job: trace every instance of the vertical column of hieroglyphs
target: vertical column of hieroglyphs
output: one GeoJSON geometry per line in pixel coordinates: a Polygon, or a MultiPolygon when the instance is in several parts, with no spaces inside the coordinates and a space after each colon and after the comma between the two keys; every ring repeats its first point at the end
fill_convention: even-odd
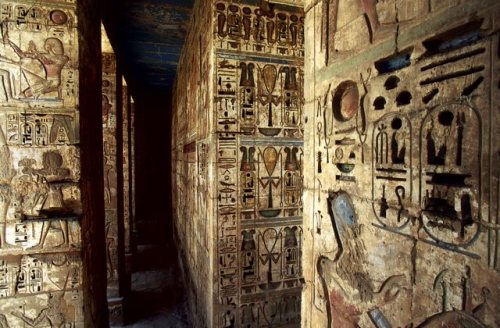
{"type": "Polygon", "coordinates": [[[73,1],[47,1],[41,2],[7,0],[0,3],[0,327],[46,327],[83,327],[81,286],[80,225],[81,209],[79,183],[80,178],[78,104],[78,50],[75,9],[73,1]]]}
{"type": "Polygon", "coordinates": [[[368,4],[356,1],[350,8],[341,1],[325,1],[311,12],[320,26],[309,34],[321,43],[322,49],[315,54],[317,68],[309,81],[316,86],[308,96],[307,113],[309,117],[307,146],[314,150],[317,162],[307,172],[306,186],[315,188],[315,193],[306,196],[311,205],[308,214],[315,226],[311,241],[315,256],[310,265],[315,288],[311,307],[311,326],[367,326],[373,323],[378,327],[420,325],[425,327],[461,325],[473,327],[494,326],[499,324],[498,303],[493,296],[500,280],[498,269],[498,104],[491,101],[498,98],[498,24],[491,14],[499,11],[498,2],[469,1],[466,5],[457,1],[390,1],[368,4]]]}
{"type": "Polygon", "coordinates": [[[500,272],[500,192],[500,180],[497,178],[500,177],[500,165],[493,165],[500,162],[500,133],[497,132],[500,125],[500,115],[497,114],[500,112],[500,36],[498,35],[492,38],[492,46],[490,55],[491,61],[491,76],[490,89],[492,102],[488,120],[491,127],[490,130],[489,146],[491,150],[490,161],[488,176],[490,176],[489,185],[485,187],[490,193],[487,201],[490,205],[488,219],[491,224],[496,225],[497,229],[488,229],[490,244],[488,255],[488,260],[489,266],[500,272]]]}
{"type": "Polygon", "coordinates": [[[299,327],[302,284],[301,247],[303,238],[302,224],[303,102],[303,12],[299,7],[239,5],[220,1],[215,3],[214,42],[217,49],[214,96],[217,139],[217,239],[218,310],[215,320],[217,327],[276,327],[280,326],[299,327]]]}
{"type": "Polygon", "coordinates": [[[129,170],[130,166],[129,161],[130,153],[129,126],[130,128],[129,113],[130,106],[128,88],[124,79],[122,79],[122,131],[123,153],[123,209],[124,231],[124,236],[125,254],[131,254],[131,233],[130,210],[130,174],[129,170]]]}
{"type": "Polygon", "coordinates": [[[129,166],[129,180],[130,194],[129,198],[130,206],[130,221],[131,237],[135,232],[136,221],[135,214],[135,104],[134,99],[130,95],[130,109],[128,118],[129,128],[128,132],[129,140],[129,158],[128,162],[129,166]]]}

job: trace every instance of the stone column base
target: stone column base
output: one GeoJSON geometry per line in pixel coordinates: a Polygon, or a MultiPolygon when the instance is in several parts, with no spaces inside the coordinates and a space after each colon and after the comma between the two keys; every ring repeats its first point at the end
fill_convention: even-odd
{"type": "Polygon", "coordinates": [[[115,298],[108,298],[108,299],[109,321],[111,326],[123,326],[125,322],[124,315],[124,298],[122,297],[117,297],[115,298]]]}

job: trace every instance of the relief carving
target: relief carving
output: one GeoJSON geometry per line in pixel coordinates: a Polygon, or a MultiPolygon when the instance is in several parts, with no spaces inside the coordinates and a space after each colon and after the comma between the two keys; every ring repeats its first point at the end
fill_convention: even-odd
{"type": "Polygon", "coordinates": [[[11,188],[10,184],[11,180],[15,174],[15,171],[12,169],[10,152],[3,132],[0,126],[0,249],[9,246],[6,240],[7,210],[8,211],[11,201],[11,188]]]}
{"type": "Polygon", "coordinates": [[[2,69],[0,69],[0,75],[2,78],[7,100],[11,102],[25,98],[32,98],[37,99],[41,96],[55,92],[57,94],[52,98],[61,99],[62,95],[61,80],[61,74],[64,67],[70,58],[64,54],[64,47],[62,41],[56,38],[48,38],[44,40],[43,47],[44,51],[39,51],[34,41],[30,41],[28,48],[24,51],[17,45],[9,39],[8,24],[5,22],[2,23],[2,36],[3,44],[10,46],[20,60],[16,60],[1,56],[2,69]],[[18,64],[26,81],[16,81],[12,72],[18,64]],[[15,92],[14,86],[23,83],[27,84],[27,88],[18,90],[19,94],[15,96],[15,92]]]}
{"type": "Polygon", "coordinates": [[[83,323],[83,302],[81,297],[80,218],[82,211],[79,186],[80,172],[79,144],[78,85],[76,28],[74,15],[75,5],[68,4],[58,9],[53,4],[43,3],[30,6],[14,1],[4,1],[0,6],[0,238],[0,327],[80,327],[83,323]]]}
{"type": "Polygon", "coordinates": [[[258,7],[218,2],[215,7],[214,23],[216,27],[214,42],[221,51],[217,58],[214,104],[216,114],[217,156],[218,261],[217,265],[219,303],[225,306],[217,313],[218,327],[273,327],[283,325],[299,326],[300,322],[300,297],[302,282],[302,251],[303,233],[301,228],[303,175],[303,149],[301,139],[303,135],[303,73],[300,64],[294,61],[281,61],[255,58],[251,60],[232,53],[238,51],[276,56],[303,56],[303,17],[296,13],[288,13],[266,5],[258,7]]]}
{"type": "Polygon", "coordinates": [[[362,313],[360,309],[353,305],[353,302],[375,304],[389,303],[394,301],[405,284],[405,275],[396,275],[388,278],[376,289],[366,268],[367,258],[367,251],[363,243],[362,234],[362,227],[359,223],[352,201],[346,192],[337,192],[330,191],[328,201],[329,214],[332,222],[333,232],[337,245],[337,250],[332,254],[320,255],[317,260],[317,269],[326,302],[326,310],[328,321],[328,327],[333,327],[334,323],[341,323],[343,327],[357,327],[362,313]]]}
{"type": "Polygon", "coordinates": [[[77,73],[74,66],[77,59],[72,48],[75,34],[73,14],[68,11],[46,7],[27,7],[20,5],[13,7],[13,3],[6,3],[0,15],[0,32],[1,36],[0,51],[0,102],[15,108],[22,108],[26,103],[38,107],[55,107],[75,106],[77,94],[77,73]]]}
{"type": "Polygon", "coordinates": [[[51,327],[64,327],[66,323],[65,313],[64,315],[63,298],[64,294],[60,295],[53,295],[52,293],[48,293],[47,306],[40,311],[36,317],[32,318],[23,313],[19,311],[13,311],[11,314],[21,319],[23,322],[32,327],[37,327],[41,323],[47,320],[51,327]]]}
{"type": "Polygon", "coordinates": [[[397,229],[404,227],[409,223],[411,218],[406,209],[409,205],[412,198],[413,188],[412,182],[413,162],[412,155],[413,143],[411,138],[412,134],[412,128],[410,120],[406,116],[394,114],[388,114],[374,124],[374,129],[372,138],[373,142],[373,193],[374,201],[373,206],[375,215],[382,223],[397,229]]]}
{"type": "Polygon", "coordinates": [[[477,205],[480,201],[481,194],[471,190],[470,186],[476,186],[480,191],[481,187],[480,179],[481,169],[477,162],[481,152],[482,148],[479,142],[475,146],[476,154],[469,153],[467,157],[463,157],[463,148],[464,140],[474,140],[473,136],[482,135],[480,118],[475,110],[466,106],[450,105],[443,108],[437,108],[428,114],[423,123],[421,133],[421,137],[425,142],[421,157],[420,198],[422,202],[424,229],[431,238],[451,245],[466,245],[472,243],[479,232],[478,222],[479,216],[477,205]],[[446,236],[439,232],[443,230],[453,232],[453,236],[446,236]],[[444,173],[439,169],[445,165],[447,169],[444,173]]]}
{"type": "Polygon", "coordinates": [[[494,318],[493,310],[491,306],[491,292],[487,287],[483,287],[481,291],[481,303],[475,305],[473,302],[473,289],[472,272],[470,266],[465,266],[464,274],[460,279],[461,290],[460,291],[462,303],[460,308],[452,308],[448,305],[449,299],[455,288],[452,283],[454,279],[449,277],[450,273],[447,269],[442,270],[436,277],[434,281],[434,290],[441,293],[441,302],[442,308],[440,312],[427,318],[419,327],[439,327],[444,324],[449,326],[458,325],[472,327],[488,327],[484,324],[485,320],[491,321],[492,320],[498,323],[494,318]]]}
{"type": "Polygon", "coordinates": [[[271,54],[280,56],[299,57],[304,57],[304,18],[298,7],[296,12],[287,12],[280,7],[276,7],[266,2],[261,2],[260,7],[250,6],[240,6],[236,4],[229,4],[220,2],[215,5],[215,17],[214,21],[216,34],[215,37],[217,47],[226,50],[240,50],[264,54],[271,54]]]}
{"type": "MultiPolygon", "coordinates": [[[[315,14],[323,16],[323,46],[336,68],[350,67],[342,73],[333,74],[317,69],[323,76],[315,80],[314,104],[307,109],[314,126],[305,134],[313,137],[305,145],[314,148],[314,180],[306,175],[305,184],[315,191],[308,196],[315,204],[308,208],[315,223],[313,249],[316,267],[311,274],[315,282],[313,317],[310,324],[352,327],[374,324],[378,328],[395,326],[436,327],[444,325],[477,327],[496,326],[498,321],[497,305],[491,299],[491,287],[497,285],[498,239],[496,216],[498,191],[496,162],[498,133],[496,116],[497,102],[491,103],[496,97],[497,79],[487,75],[498,66],[498,37],[483,24],[492,17],[486,4],[478,16],[443,28],[444,32],[415,38],[413,44],[390,51],[382,58],[372,58],[364,64],[360,56],[373,56],[371,50],[383,48],[378,41],[390,37],[384,33],[398,27],[397,37],[424,27],[428,19],[447,17],[444,10],[439,15],[419,18],[419,14],[434,10],[422,3],[407,1],[353,1],[348,6],[340,1],[324,1],[315,14]],[[333,180],[339,192],[330,197],[327,203],[333,230],[328,238],[323,218],[326,208],[320,203],[326,191],[322,187],[325,179],[333,180]],[[367,26],[369,41],[365,36],[347,32],[367,26]],[[483,285],[474,287],[472,283],[474,274],[481,278],[483,285]],[[357,43],[353,45],[344,39],[347,35],[357,43]],[[356,23],[360,16],[366,25],[356,23]],[[334,19],[327,18],[335,10],[334,19]],[[414,285],[408,288],[406,279],[414,285]],[[328,2],[330,11],[324,11],[328,2]],[[371,196],[365,190],[371,187],[371,196]]],[[[313,174],[309,165],[306,173],[313,174]]],[[[315,59],[324,55],[315,53],[315,59]]]]}

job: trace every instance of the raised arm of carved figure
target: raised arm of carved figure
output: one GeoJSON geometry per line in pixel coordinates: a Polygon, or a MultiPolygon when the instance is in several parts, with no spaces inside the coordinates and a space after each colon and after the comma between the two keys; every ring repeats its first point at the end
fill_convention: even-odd
{"type": "Polygon", "coordinates": [[[16,54],[21,58],[23,58],[28,57],[26,53],[21,50],[17,45],[8,39],[8,35],[7,37],[7,44],[9,44],[16,54]]]}
{"type": "Polygon", "coordinates": [[[41,311],[36,318],[30,318],[18,311],[14,311],[10,313],[22,320],[27,324],[32,327],[34,327],[41,323],[46,317],[47,315],[47,309],[45,309],[41,310],[41,311]]]}

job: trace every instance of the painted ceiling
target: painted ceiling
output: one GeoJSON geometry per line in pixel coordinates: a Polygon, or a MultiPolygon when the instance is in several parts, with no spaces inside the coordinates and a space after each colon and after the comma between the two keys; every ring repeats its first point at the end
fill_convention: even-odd
{"type": "MultiPolygon", "coordinates": [[[[138,88],[160,89],[164,90],[173,84],[175,77],[177,65],[191,19],[191,10],[195,0],[106,0],[104,10],[103,21],[121,67],[129,85],[138,88]]],[[[270,3],[290,5],[301,5],[303,0],[271,0],[270,3]]],[[[262,0],[244,0],[249,3],[258,4],[262,0]]]]}
{"type": "Polygon", "coordinates": [[[104,12],[103,20],[120,64],[129,84],[144,88],[161,89],[172,85],[175,77],[177,65],[190,21],[191,9],[195,0],[119,0],[108,2],[104,12]]]}

